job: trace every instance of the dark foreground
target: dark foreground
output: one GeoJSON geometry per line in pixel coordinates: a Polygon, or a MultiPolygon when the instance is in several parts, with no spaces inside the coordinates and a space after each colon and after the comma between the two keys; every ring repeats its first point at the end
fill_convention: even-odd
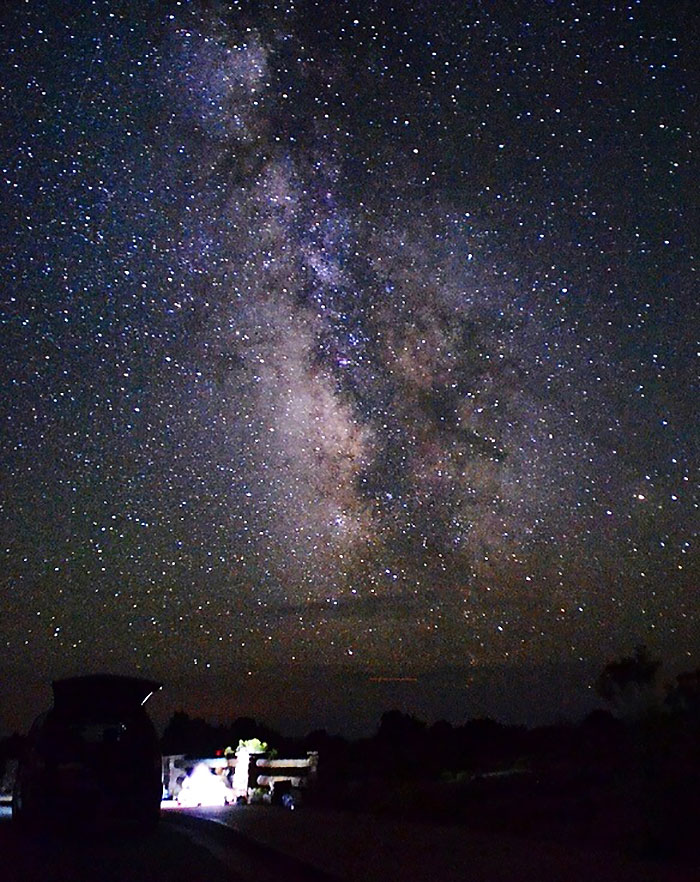
{"type": "Polygon", "coordinates": [[[0,865],[2,882],[225,882],[243,882],[248,879],[258,882],[337,882],[334,877],[288,853],[222,823],[214,811],[208,818],[206,810],[174,810],[162,812],[161,821],[156,830],[148,832],[125,826],[106,829],[78,830],[74,823],[58,823],[50,829],[28,832],[12,822],[9,808],[0,807],[0,865]]]}
{"type": "Polygon", "coordinates": [[[157,831],[146,835],[132,829],[80,834],[76,831],[23,833],[11,822],[8,811],[0,819],[0,850],[3,882],[225,882],[284,880],[288,882],[376,882],[394,878],[409,882],[510,882],[535,879],[546,882],[698,882],[697,869],[663,863],[631,861],[609,852],[578,849],[519,837],[497,836],[477,831],[333,811],[307,810],[288,812],[265,806],[165,811],[157,831]]]}
{"type": "MultiPolygon", "coordinates": [[[[229,807],[187,810],[187,818],[206,817],[229,826],[256,844],[293,857],[297,863],[320,870],[326,878],[354,882],[384,882],[395,878],[405,882],[593,882],[699,882],[698,868],[669,861],[638,860],[606,849],[468,829],[462,825],[434,823],[373,814],[306,807],[292,812],[265,806],[229,807]]],[[[279,874],[277,879],[290,879],[286,874],[279,874]]]]}
{"type": "Polygon", "coordinates": [[[157,831],[150,834],[141,834],[136,830],[98,831],[82,834],[74,830],[60,832],[42,831],[34,833],[22,833],[12,822],[7,811],[0,818],[0,848],[3,882],[101,882],[217,882],[231,882],[244,877],[232,875],[231,869],[220,862],[206,847],[169,822],[161,823],[157,831]]]}

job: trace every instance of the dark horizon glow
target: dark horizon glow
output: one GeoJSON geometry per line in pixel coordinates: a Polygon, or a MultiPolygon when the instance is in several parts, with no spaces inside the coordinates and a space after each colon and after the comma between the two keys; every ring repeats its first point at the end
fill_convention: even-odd
{"type": "Polygon", "coordinates": [[[164,3],[137,9],[97,0],[79,9],[55,2],[7,5],[0,14],[4,69],[2,138],[3,246],[0,546],[3,552],[0,731],[29,725],[51,679],[103,670],[163,680],[160,716],[178,708],[219,720],[251,715],[291,731],[307,725],[359,731],[389,707],[459,722],[479,714],[529,722],[583,713],[595,702],[590,683],[605,662],[645,642],[671,673],[700,666],[697,535],[697,194],[694,6],[686,2],[523,2],[408,4],[402,2],[164,3]]]}

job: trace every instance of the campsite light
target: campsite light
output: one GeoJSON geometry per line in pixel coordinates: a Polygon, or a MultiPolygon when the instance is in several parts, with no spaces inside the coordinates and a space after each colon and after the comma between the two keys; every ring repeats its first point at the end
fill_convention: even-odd
{"type": "Polygon", "coordinates": [[[227,804],[228,796],[230,792],[222,778],[212,772],[207,764],[199,763],[184,781],[178,797],[178,803],[182,806],[188,807],[205,806],[222,806],[227,804]]]}

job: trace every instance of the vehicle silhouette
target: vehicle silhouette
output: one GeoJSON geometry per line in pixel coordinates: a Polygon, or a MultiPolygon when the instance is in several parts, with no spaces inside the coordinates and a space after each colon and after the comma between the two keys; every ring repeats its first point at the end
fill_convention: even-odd
{"type": "Polygon", "coordinates": [[[13,818],[24,826],[47,825],[51,827],[89,823],[135,822],[143,829],[153,828],[159,819],[162,790],[162,763],[157,734],[143,706],[152,693],[161,688],[161,684],[141,678],[102,674],[53,681],[54,706],[38,717],[30,730],[24,755],[20,760],[13,795],[13,818]]]}

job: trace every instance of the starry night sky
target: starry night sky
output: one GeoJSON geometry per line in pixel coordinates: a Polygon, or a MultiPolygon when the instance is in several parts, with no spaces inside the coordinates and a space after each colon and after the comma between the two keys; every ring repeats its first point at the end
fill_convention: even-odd
{"type": "Polygon", "coordinates": [[[2,312],[0,422],[1,664],[0,729],[24,728],[48,702],[51,678],[103,670],[162,678],[167,688],[149,707],[164,720],[177,707],[221,721],[248,714],[292,732],[322,725],[349,733],[370,728],[389,707],[456,722],[484,714],[526,723],[584,712],[595,701],[589,684],[604,662],[646,642],[671,671],[700,665],[697,533],[697,274],[698,11],[695,2],[529,0],[246,2],[26,2],[4,3],[1,20],[2,312]]]}

